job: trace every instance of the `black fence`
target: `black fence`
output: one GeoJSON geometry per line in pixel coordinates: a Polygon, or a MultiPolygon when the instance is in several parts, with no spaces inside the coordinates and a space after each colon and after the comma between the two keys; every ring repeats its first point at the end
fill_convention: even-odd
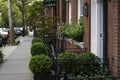
{"type": "Polygon", "coordinates": [[[54,80],[120,80],[120,76],[112,76],[109,69],[109,62],[119,62],[116,60],[111,58],[103,59],[98,58],[90,60],[88,58],[86,61],[79,59],[57,59],[56,56],[54,46],[48,44],[46,40],[42,41],[45,43],[47,50],[48,48],[49,55],[52,59],[54,63],[53,68],[53,69],[55,73],[56,79],[54,80]]]}
{"type": "Polygon", "coordinates": [[[54,70],[56,74],[56,80],[120,80],[120,76],[116,77],[115,77],[110,74],[108,65],[109,63],[109,59],[101,59],[93,61],[91,60],[86,61],[82,61],[78,59],[64,59],[62,60],[58,59],[54,59],[55,61],[53,62],[56,62],[54,66],[54,70]],[[61,61],[63,62],[60,62],[61,61]]]}

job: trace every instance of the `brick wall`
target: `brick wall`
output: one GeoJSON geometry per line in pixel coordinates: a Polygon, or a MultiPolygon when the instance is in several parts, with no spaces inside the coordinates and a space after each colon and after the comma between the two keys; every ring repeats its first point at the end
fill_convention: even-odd
{"type": "MultiPolygon", "coordinates": [[[[113,30],[112,32],[113,28],[112,24],[113,22],[113,12],[112,14],[113,10],[112,2],[110,1],[108,1],[108,57],[111,58],[112,58],[113,48],[112,44],[113,46],[113,30]],[[109,15],[109,13],[110,13],[110,14],[109,15]]],[[[109,65],[110,65],[109,69],[112,70],[112,60],[110,59],[109,65]]]]}
{"type": "Polygon", "coordinates": [[[64,39],[64,51],[72,52],[78,54],[85,52],[85,49],[84,49],[79,46],[75,44],[73,40],[70,41],[66,39],[64,39]]]}
{"type": "Polygon", "coordinates": [[[77,22],[77,9],[78,3],[77,5],[77,0],[72,0],[72,22],[75,23],[77,22]]]}
{"type": "Polygon", "coordinates": [[[66,23],[69,23],[69,2],[70,1],[66,0],[66,23]]]}
{"type": "Polygon", "coordinates": [[[120,17],[119,19],[120,15],[120,9],[119,11],[120,7],[120,1],[118,0],[112,0],[107,3],[109,3],[108,6],[108,54],[109,58],[113,58],[110,62],[110,69],[113,75],[116,76],[120,76],[120,34],[119,36],[120,32],[120,17]]]}
{"type": "MultiPolygon", "coordinates": [[[[120,76],[120,0],[108,0],[108,56],[109,58],[113,58],[114,59],[110,59],[109,65],[111,73],[115,76],[120,76]]],[[[87,51],[90,51],[90,28],[91,30],[90,25],[91,25],[90,22],[91,24],[90,20],[91,16],[90,18],[91,12],[91,7],[90,3],[91,5],[91,0],[84,0],[83,4],[84,2],[88,2],[89,9],[88,13],[89,12],[88,18],[87,16],[86,18],[84,15],[84,47],[87,48],[87,51]]]]}
{"type": "Polygon", "coordinates": [[[88,4],[89,9],[88,13],[88,17],[85,17],[84,15],[84,25],[83,23],[84,31],[84,47],[88,50],[86,51],[90,51],[90,23],[92,22],[90,22],[91,8],[91,0],[83,0],[83,5],[86,1],[88,4]]]}

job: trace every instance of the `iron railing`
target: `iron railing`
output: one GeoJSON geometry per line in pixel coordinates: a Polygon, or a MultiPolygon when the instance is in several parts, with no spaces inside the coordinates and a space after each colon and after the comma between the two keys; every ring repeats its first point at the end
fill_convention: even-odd
{"type": "MultiPolygon", "coordinates": [[[[58,69],[55,69],[56,77],[57,77],[56,80],[120,80],[120,76],[118,76],[116,77],[111,75],[109,69],[110,68],[106,65],[109,65],[109,59],[101,59],[98,61],[93,61],[95,62],[90,61],[82,62],[78,59],[69,59],[70,62],[66,63],[67,62],[62,62],[65,63],[61,65],[60,63],[59,65],[59,59],[54,59],[56,63],[56,68],[58,69]]],[[[65,61],[66,61],[66,59],[62,60],[65,61]]]]}

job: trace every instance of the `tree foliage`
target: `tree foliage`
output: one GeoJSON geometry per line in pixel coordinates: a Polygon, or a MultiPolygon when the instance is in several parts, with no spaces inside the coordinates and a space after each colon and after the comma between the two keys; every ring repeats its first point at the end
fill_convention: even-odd
{"type": "MultiPolygon", "coordinates": [[[[1,27],[8,27],[9,26],[8,17],[8,4],[7,0],[0,0],[0,12],[2,15],[1,14],[1,19],[0,23],[2,24],[1,27]]],[[[14,1],[12,0],[12,13],[13,25],[16,26],[20,26],[22,22],[21,15],[21,14],[17,6],[16,6],[14,1]]]]}
{"type": "Polygon", "coordinates": [[[28,20],[28,24],[34,27],[37,31],[36,35],[37,33],[37,36],[41,37],[45,37],[43,36],[51,34],[54,32],[52,28],[52,18],[49,16],[45,15],[45,11],[44,13],[45,8],[42,2],[38,1],[40,2],[37,1],[33,3],[33,4],[29,6],[29,14],[30,12],[28,20]]]}

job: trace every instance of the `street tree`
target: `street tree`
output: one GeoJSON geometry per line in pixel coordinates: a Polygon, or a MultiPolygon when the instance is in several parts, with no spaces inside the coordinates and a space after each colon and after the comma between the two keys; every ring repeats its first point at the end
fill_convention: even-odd
{"type": "Polygon", "coordinates": [[[54,32],[53,28],[52,27],[52,18],[49,16],[45,15],[45,11],[44,13],[45,8],[43,4],[43,2],[39,1],[34,2],[32,5],[29,6],[29,16],[28,21],[29,25],[31,25],[34,29],[34,37],[37,37],[35,36],[45,38],[43,37],[48,36],[54,32]]]}
{"type": "Polygon", "coordinates": [[[18,7],[22,14],[23,27],[23,31],[24,33],[22,34],[26,35],[28,30],[26,23],[26,13],[27,15],[26,10],[26,6],[32,2],[32,0],[14,0],[16,4],[17,8],[18,7]]]}
{"type": "MultiPolygon", "coordinates": [[[[7,0],[0,0],[0,9],[1,17],[0,15],[1,21],[0,22],[2,25],[2,27],[8,28],[9,23],[8,18],[8,5],[6,4],[8,4],[7,0]]],[[[14,28],[16,26],[21,26],[22,22],[22,18],[21,15],[22,15],[20,11],[19,10],[19,9],[16,5],[14,1],[13,0],[11,1],[12,7],[12,14],[13,24],[14,28]]]]}
{"type": "Polygon", "coordinates": [[[12,6],[11,8],[12,4],[11,6],[11,0],[8,0],[8,12],[9,22],[10,32],[9,30],[10,34],[10,44],[12,45],[16,44],[15,43],[14,30],[12,18],[12,6]]]}

